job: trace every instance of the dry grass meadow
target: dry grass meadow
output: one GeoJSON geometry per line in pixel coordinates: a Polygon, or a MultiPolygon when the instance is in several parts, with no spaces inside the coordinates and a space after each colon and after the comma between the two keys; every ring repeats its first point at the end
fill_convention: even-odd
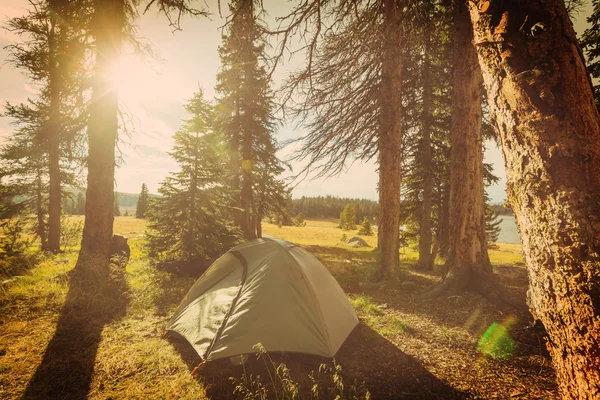
{"type": "Polygon", "coordinates": [[[145,251],[145,222],[131,217],[116,217],[115,232],[129,237],[132,255],[120,286],[92,295],[71,288],[61,276],[73,267],[77,256],[76,245],[56,256],[29,255],[2,261],[3,282],[0,288],[0,398],[179,399],[224,398],[364,398],[526,398],[550,399],[556,397],[554,374],[543,348],[543,340],[527,326],[531,321],[524,302],[527,282],[526,272],[518,245],[502,244],[490,253],[497,274],[522,306],[515,308],[495,305],[473,294],[435,300],[423,300],[418,295],[439,279],[440,260],[435,273],[425,274],[411,270],[417,256],[414,249],[402,248],[402,267],[397,278],[384,284],[373,283],[370,279],[375,260],[375,237],[363,237],[372,247],[354,249],[340,242],[343,233],[349,238],[357,232],[343,232],[331,221],[307,221],[306,227],[281,227],[265,224],[265,234],[291,241],[308,249],[326,265],[348,295],[362,321],[341,349],[335,361],[287,355],[263,356],[242,366],[232,366],[227,362],[214,362],[193,379],[189,373],[198,363],[197,358],[182,346],[162,337],[164,327],[170,315],[195,279],[157,270],[145,251]],[[405,281],[413,282],[409,291],[402,288],[405,281]],[[273,368],[285,361],[287,368],[273,368]]]}

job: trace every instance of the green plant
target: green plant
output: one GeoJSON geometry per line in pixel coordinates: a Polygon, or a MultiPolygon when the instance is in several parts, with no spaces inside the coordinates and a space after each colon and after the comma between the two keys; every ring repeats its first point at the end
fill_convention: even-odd
{"type": "Polygon", "coordinates": [[[80,239],[82,234],[83,228],[83,221],[74,221],[70,220],[64,215],[61,222],[61,242],[63,246],[63,251],[67,252],[66,251],[70,248],[76,246],[80,239]]]}
{"type": "Polygon", "coordinates": [[[259,375],[255,376],[247,374],[245,368],[242,377],[238,379],[230,377],[235,386],[233,393],[239,394],[246,400],[265,400],[269,398],[292,400],[301,398],[316,399],[322,398],[341,399],[370,399],[370,393],[365,388],[354,385],[346,388],[341,373],[343,368],[334,361],[332,365],[322,363],[319,367],[316,376],[313,369],[308,374],[310,388],[305,388],[296,380],[292,377],[290,369],[283,363],[276,364],[269,355],[264,347],[259,343],[253,347],[257,350],[257,358],[262,359],[269,375],[269,382],[274,393],[270,396],[269,389],[261,380],[259,375]]]}

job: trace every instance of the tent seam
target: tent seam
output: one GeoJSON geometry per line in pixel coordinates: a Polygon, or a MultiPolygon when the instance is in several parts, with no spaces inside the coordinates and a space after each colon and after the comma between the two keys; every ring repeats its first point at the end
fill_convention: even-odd
{"type": "Polygon", "coordinates": [[[205,355],[204,359],[208,360],[209,355],[218,341],[220,339],[234,307],[241,296],[242,290],[246,282],[248,273],[248,264],[246,260],[242,254],[236,250],[230,250],[230,253],[236,257],[241,264],[243,269],[242,278],[239,287],[238,292],[232,301],[227,313],[223,319],[219,328],[216,334],[204,354],[205,355]]]}

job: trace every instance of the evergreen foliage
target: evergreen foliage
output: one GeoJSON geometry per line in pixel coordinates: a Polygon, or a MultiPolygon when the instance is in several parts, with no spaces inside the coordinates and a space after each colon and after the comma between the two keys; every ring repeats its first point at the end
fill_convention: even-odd
{"type": "Polygon", "coordinates": [[[179,165],[181,171],[172,173],[162,183],[158,190],[161,196],[153,199],[146,214],[148,221],[148,244],[151,255],[163,259],[203,262],[211,260],[233,246],[239,238],[239,233],[233,224],[231,204],[231,191],[228,187],[226,154],[222,136],[213,130],[214,116],[212,106],[203,99],[203,93],[200,89],[184,107],[192,117],[184,121],[182,128],[174,136],[175,145],[170,154],[179,165]]]}
{"type": "Polygon", "coordinates": [[[356,213],[357,219],[361,220],[366,216],[372,219],[377,217],[378,209],[378,203],[372,200],[352,198],[343,198],[328,195],[329,196],[308,197],[304,196],[298,199],[293,199],[293,207],[296,212],[301,212],[306,218],[329,218],[334,219],[341,218],[341,214],[345,206],[351,203],[354,208],[356,213]]]}
{"type": "Polygon", "coordinates": [[[299,213],[294,217],[293,222],[294,226],[296,226],[301,227],[306,226],[305,218],[303,214],[301,213],[299,213]]]}
{"type": "Polygon", "coordinates": [[[283,221],[292,221],[288,213],[291,196],[285,184],[276,178],[284,170],[276,156],[277,146],[272,136],[274,128],[273,115],[274,102],[270,87],[270,79],[265,67],[265,42],[263,36],[265,28],[261,23],[259,10],[261,6],[256,0],[236,0],[229,3],[231,16],[219,50],[222,66],[217,78],[218,106],[217,104],[219,130],[223,133],[228,142],[229,158],[230,184],[237,196],[232,205],[241,210],[236,217],[236,222],[248,240],[262,234],[261,222],[263,218],[275,213],[283,221]]]}
{"type": "Polygon", "coordinates": [[[358,235],[368,236],[372,236],[373,232],[370,219],[369,218],[365,216],[361,224],[360,228],[358,232],[358,235]]]}
{"type": "Polygon", "coordinates": [[[145,183],[143,183],[141,189],[140,195],[139,195],[136,207],[136,212],[135,217],[141,219],[145,218],[149,205],[149,192],[147,187],[145,183]]]}
{"type": "Polygon", "coordinates": [[[356,230],[356,216],[354,207],[350,204],[345,206],[345,207],[341,215],[340,221],[340,225],[342,229],[347,230],[356,230]]]}
{"type": "Polygon", "coordinates": [[[40,238],[41,248],[55,252],[60,250],[61,201],[64,185],[74,183],[74,166],[84,163],[81,155],[83,132],[87,115],[84,103],[84,94],[87,72],[85,64],[86,38],[81,34],[89,17],[87,8],[73,2],[59,2],[47,0],[33,0],[24,16],[9,19],[5,28],[23,40],[5,47],[9,53],[7,61],[22,71],[39,90],[27,102],[15,105],[6,102],[4,116],[14,119],[12,123],[17,128],[2,149],[0,160],[2,164],[2,177],[16,195],[21,196],[28,211],[36,216],[33,231],[40,238]]]}
{"type": "MultiPolygon", "coordinates": [[[[588,71],[592,77],[596,79],[600,78],[600,0],[592,0],[593,12],[587,19],[587,22],[592,25],[585,30],[580,40],[581,46],[586,55],[588,71]]],[[[596,84],[593,87],[595,99],[597,107],[600,107],[600,85],[596,84]]]]}

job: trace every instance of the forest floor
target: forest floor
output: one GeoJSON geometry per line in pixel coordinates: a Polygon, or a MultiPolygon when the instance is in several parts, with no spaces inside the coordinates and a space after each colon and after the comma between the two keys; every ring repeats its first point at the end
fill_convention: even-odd
{"type": "MultiPolygon", "coordinates": [[[[132,255],[121,287],[108,293],[77,289],[57,278],[72,268],[77,256],[77,247],[55,256],[28,255],[0,262],[0,363],[0,398],[179,399],[219,398],[254,398],[292,398],[295,392],[299,398],[374,398],[420,398],[551,399],[557,396],[554,373],[544,348],[543,339],[527,327],[532,321],[525,304],[527,276],[518,245],[499,244],[490,254],[496,274],[521,306],[515,307],[497,305],[471,293],[434,300],[424,300],[418,295],[439,279],[440,264],[433,273],[420,273],[413,270],[417,254],[410,248],[402,249],[400,275],[390,284],[374,284],[370,278],[375,262],[373,248],[351,248],[339,242],[342,234],[352,237],[356,232],[343,232],[330,221],[307,221],[306,227],[281,227],[265,224],[265,234],[289,240],[308,249],[326,265],[346,292],[361,321],[333,361],[314,357],[285,355],[263,355],[257,360],[253,357],[243,366],[233,366],[227,361],[209,363],[194,380],[189,373],[198,363],[198,357],[180,344],[161,337],[168,319],[195,279],[158,271],[145,253],[144,221],[129,217],[116,217],[115,232],[129,236],[132,255]],[[401,282],[414,281],[412,291],[402,290],[401,282]],[[288,368],[277,368],[283,361],[288,368]]],[[[372,247],[376,242],[376,237],[364,237],[372,247]]]]}

